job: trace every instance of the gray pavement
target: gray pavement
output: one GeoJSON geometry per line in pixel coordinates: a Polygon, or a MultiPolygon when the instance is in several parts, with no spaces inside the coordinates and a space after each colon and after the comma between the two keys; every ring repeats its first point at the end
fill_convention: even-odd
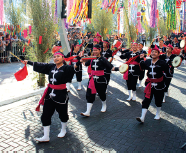
{"type": "MultiPolygon", "coordinates": [[[[122,75],[118,72],[113,72],[108,89],[107,100],[107,109],[106,113],[101,113],[101,100],[97,97],[92,109],[90,118],[85,118],[79,115],[80,113],[86,111],[86,98],[85,96],[88,79],[83,80],[83,89],[80,91],[76,91],[77,83],[71,84],[71,91],[69,94],[69,119],[66,136],[62,139],[56,138],[59,132],[61,127],[57,112],[52,118],[52,122],[50,136],[51,139],[49,143],[36,143],[33,138],[43,136],[43,131],[40,120],[41,112],[36,112],[35,109],[41,96],[39,95],[7,105],[0,107],[0,150],[2,153],[9,152],[31,152],[48,153],[93,152],[97,153],[102,152],[120,153],[131,152],[148,152],[153,153],[164,152],[166,153],[171,152],[186,153],[186,148],[182,149],[179,148],[182,144],[186,142],[186,104],[185,100],[186,96],[186,66],[181,65],[179,69],[175,69],[175,74],[170,87],[171,91],[169,97],[166,98],[166,103],[163,104],[161,115],[161,119],[157,121],[153,119],[156,112],[156,108],[153,100],[146,117],[144,125],[139,123],[134,118],[141,116],[141,103],[144,97],[144,87],[137,90],[137,102],[131,101],[127,103],[128,92],[126,88],[126,82],[122,79],[122,75]]],[[[114,61],[114,65],[119,65],[122,62],[114,61]]]]}

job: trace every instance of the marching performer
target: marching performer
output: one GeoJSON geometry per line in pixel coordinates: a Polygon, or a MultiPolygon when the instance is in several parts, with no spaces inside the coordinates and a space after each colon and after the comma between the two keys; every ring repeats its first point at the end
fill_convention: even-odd
{"type": "Polygon", "coordinates": [[[180,48],[179,43],[176,37],[173,39],[172,46],[175,47],[180,48]]]}
{"type": "Polygon", "coordinates": [[[96,38],[99,42],[100,47],[101,45],[101,51],[103,48],[103,44],[102,37],[97,31],[96,38]]]}
{"type": "Polygon", "coordinates": [[[126,59],[132,62],[129,63],[129,68],[127,72],[125,73],[124,74],[124,79],[126,80],[127,84],[127,85],[129,96],[127,100],[127,101],[131,101],[129,100],[133,99],[131,100],[136,101],[136,86],[138,78],[138,77],[140,74],[140,69],[139,64],[141,60],[144,60],[140,58],[140,53],[137,51],[138,45],[137,43],[133,43],[132,48],[133,51],[128,52],[125,54],[123,54],[119,57],[122,59],[126,59]],[[133,92],[133,97],[132,95],[133,92]]]}
{"type": "MultiPolygon", "coordinates": [[[[146,59],[147,52],[144,50],[143,49],[143,43],[139,43],[138,46],[138,47],[140,54],[143,54],[144,55],[144,59],[146,59]]],[[[139,88],[143,87],[142,86],[141,83],[143,79],[145,74],[145,70],[140,70],[139,81],[139,88]]]]}
{"type": "MultiPolygon", "coordinates": [[[[93,46],[99,43],[99,41],[95,38],[94,37],[93,43],[87,45],[86,43],[85,46],[88,46],[86,47],[91,48],[90,53],[89,51],[88,56],[92,56],[93,54],[93,46]]],[[[88,66],[88,67],[87,71],[90,76],[91,73],[91,66],[88,66]]]]}
{"type": "MultiPolygon", "coordinates": [[[[160,55],[159,58],[160,59],[164,61],[169,67],[169,77],[166,76],[166,74],[164,78],[165,84],[166,86],[164,90],[165,94],[164,95],[163,102],[165,102],[165,97],[168,96],[168,89],[170,85],[171,81],[173,77],[174,72],[174,68],[172,64],[173,59],[178,55],[172,54],[173,48],[173,47],[170,43],[167,47],[166,51],[168,52],[165,54],[160,55]]],[[[181,55],[182,59],[183,59],[183,58],[181,55]]]]}
{"type": "MultiPolygon", "coordinates": [[[[145,94],[145,98],[142,102],[142,112],[141,117],[137,117],[136,120],[143,123],[150,104],[153,97],[153,95],[155,99],[155,103],[157,107],[157,111],[156,115],[154,119],[159,120],[160,118],[160,112],[162,105],[162,100],[163,102],[165,84],[163,79],[164,73],[165,73],[168,78],[169,74],[169,70],[168,66],[164,61],[159,59],[160,53],[160,52],[156,45],[155,48],[153,48],[151,53],[152,59],[149,59],[140,63],[141,68],[147,70],[148,70],[147,75],[148,79],[147,77],[146,83],[145,81],[146,87],[144,92],[145,94]]],[[[143,55],[140,55],[141,58],[143,58],[143,55]]]]}
{"type": "MultiPolygon", "coordinates": [[[[110,49],[110,45],[108,40],[104,40],[103,43],[103,52],[101,52],[101,56],[107,59],[108,60],[110,58],[112,58],[112,51],[110,49]]],[[[105,67],[104,71],[107,82],[107,86],[109,84],[110,78],[111,70],[110,70],[106,68],[105,67]]],[[[107,94],[107,91],[106,92],[107,94]]]]}
{"type": "Polygon", "coordinates": [[[41,121],[44,129],[44,136],[40,138],[36,138],[36,141],[43,142],[49,142],[50,138],[49,137],[51,121],[51,118],[55,111],[55,110],[58,112],[62,127],[61,131],[58,135],[59,138],[63,138],[65,136],[66,132],[67,122],[69,118],[68,113],[68,101],[69,99],[66,87],[66,83],[71,80],[72,80],[74,73],[74,69],[78,67],[81,63],[79,61],[72,66],[73,65],[65,65],[63,64],[64,58],[64,56],[62,52],[56,52],[53,57],[54,61],[54,65],[52,62],[51,64],[35,62],[27,61],[28,60],[23,61],[23,64],[28,64],[32,66],[33,66],[33,70],[39,73],[47,74],[49,79],[49,83],[47,88],[44,93],[43,97],[41,99],[37,108],[36,107],[36,111],[39,111],[40,107],[40,104],[44,105],[43,108],[43,112],[41,117],[41,121]]]}
{"type": "MultiPolygon", "coordinates": [[[[80,46],[78,42],[76,42],[72,45],[71,52],[70,52],[64,57],[67,58],[73,56],[78,56],[80,52],[80,46]]],[[[75,69],[76,79],[78,83],[78,89],[76,90],[81,90],[82,73],[82,64],[78,64],[80,65],[75,69]]],[[[77,58],[73,58],[75,59],[71,60],[69,65],[75,66],[73,65],[77,63],[75,62],[78,62],[78,59],[77,58]]],[[[69,82],[68,80],[67,87],[67,91],[70,92],[70,83],[72,82],[72,78],[69,82]]]]}
{"type": "MultiPolygon", "coordinates": [[[[120,70],[119,69],[118,67],[113,67],[113,65],[109,62],[105,58],[101,56],[101,48],[99,44],[98,44],[94,46],[93,51],[94,56],[98,57],[96,59],[87,61],[84,65],[87,66],[91,65],[91,69],[92,69],[88,84],[86,95],[87,104],[87,108],[86,112],[80,114],[83,116],[90,116],[91,109],[95,100],[95,96],[97,92],[102,102],[102,107],[101,112],[106,112],[106,95],[107,81],[105,77],[104,70],[105,68],[109,70],[116,71],[120,70]]],[[[80,62],[83,62],[81,59],[80,62]]]]}
{"type": "Polygon", "coordinates": [[[99,41],[95,38],[94,37],[93,43],[89,43],[88,46],[86,42],[84,45],[84,46],[91,49],[89,53],[88,52],[88,56],[91,56],[93,52],[93,46],[99,43],[99,41]]]}

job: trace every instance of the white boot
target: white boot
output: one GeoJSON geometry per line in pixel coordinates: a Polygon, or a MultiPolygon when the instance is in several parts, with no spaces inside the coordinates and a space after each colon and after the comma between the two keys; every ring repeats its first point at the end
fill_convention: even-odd
{"type": "Polygon", "coordinates": [[[102,101],[102,107],[101,112],[106,112],[106,101],[102,101]]]}
{"type": "Polygon", "coordinates": [[[62,127],[61,131],[58,135],[58,138],[63,138],[65,136],[66,132],[67,122],[61,122],[62,127]]]}
{"type": "Polygon", "coordinates": [[[78,82],[78,89],[76,90],[81,90],[81,82],[78,82]]]}
{"type": "Polygon", "coordinates": [[[165,92],[164,95],[167,96],[168,96],[168,92],[165,92]]]}
{"type": "Polygon", "coordinates": [[[107,88],[106,90],[106,95],[107,93],[107,88]]]}
{"type": "Polygon", "coordinates": [[[82,116],[86,116],[89,117],[90,116],[90,112],[93,104],[91,103],[87,103],[87,111],[85,113],[81,113],[82,116]]]}
{"type": "Polygon", "coordinates": [[[160,115],[161,107],[157,107],[156,110],[157,108],[156,116],[154,118],[155,120],[159,120],[160,119],[160,115]]]}
{"type": "Polygon", "coordinates": [[[128,101],[130,101],[132,98],[131,91],[133,90],[128,90],[129,96],[127,100],[128,101]]]}
{"type": "Polygon", "coordinates": [[[185,66],[185,60],[184,60],[182,62],[185,66]]]}
{"type": "Polygon", "coordinates": [[[148,109],[143,108],[142,111],[141,117],[137,117],[136,120],[142,123],[144,123],[144,121],[146,114],[148,110],[148,109]]]}
{"type": "Polygon", "coordinates": [[[139,86],[137,87],[141,88],[143,86],[141,84],[142,80],[139,80],[139,86]]]}
{"type": "Polygon", "coordinates": [[[166,95],[164,95],[163,102],[163,103],[167,102],[165,100],[166,95]]]}
{"type": "Polygon", "coordinates": [[[44,128],[44,136],[40,138],[36,138],[35,140],[41,142],[49,142],[50,138],[49,137],[50,130],[50,126],[46,126],[42,127],[44,128]]]}
{"type": "Polygon", "coordinates": [[[66,83],[67,88],[67,92],[70,92],[70,83],[66,83]]]}
{"type": "Polygon", "coordinates": [[[133,96],[132,101],[136,101],[136,91],[131,91],[133,92],[133,96]]]}

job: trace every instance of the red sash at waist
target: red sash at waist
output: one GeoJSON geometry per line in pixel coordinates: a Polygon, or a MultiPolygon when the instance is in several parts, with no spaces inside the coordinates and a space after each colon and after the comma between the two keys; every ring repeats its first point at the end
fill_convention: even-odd
{"type": "Polygon", "coordinates": [[[104,74],[104,70],[94,71],[93,69],[90,76],[89,84],[88,88],[92,89],[91,90],[91,93],[94,94],[96,94],[96,90],[94,81],[93,76],[103,76],[104,74]]]}
{"type": "Polygon", "coordinates": [[[47,94],[49,86],[51,89],[59,90],[63,90],[66,89],[66,84],[55,85],[49,84],[48,85],[44,92],[42,97],[39,102],[39,104],[36,108],[36,111],[40,111],[40,106],[41,104],[44,105],[44,100],[47,94]]]}
{"type": "Polygon", "coordinates": [[[145,97],[150,99],[151,93],[151,83],[158,83],[163,81],[163,76],[160,78],[154,79],[148,78],[147,77],[146,82],[149,82],[146,87],[144,91],[145,95],[145,97]]]}
{"type": "MultiPolygon", "coordinates": [[[[129,59],[126,63],[126,64],[130,65],[128,64],[139,65],[139,63],[135,61],[138,56],[139,58],[139,55],[138,55],[134,57],[129,59]]],[[[124,80],[128,80],[128,74],[129,70],[128,72],[129,68],[128,67],[128,70],[123,74],[123,78],[124,80]]]]}

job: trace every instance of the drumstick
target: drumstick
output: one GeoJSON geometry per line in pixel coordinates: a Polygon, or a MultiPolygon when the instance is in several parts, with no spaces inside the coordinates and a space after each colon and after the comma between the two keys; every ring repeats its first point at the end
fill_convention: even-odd
{"type": "Polygon", "coordinates": [[[18,59],[18,60],[22,61],[19,57],[15,56],[12,52],[9,53],[18,59]]]}

